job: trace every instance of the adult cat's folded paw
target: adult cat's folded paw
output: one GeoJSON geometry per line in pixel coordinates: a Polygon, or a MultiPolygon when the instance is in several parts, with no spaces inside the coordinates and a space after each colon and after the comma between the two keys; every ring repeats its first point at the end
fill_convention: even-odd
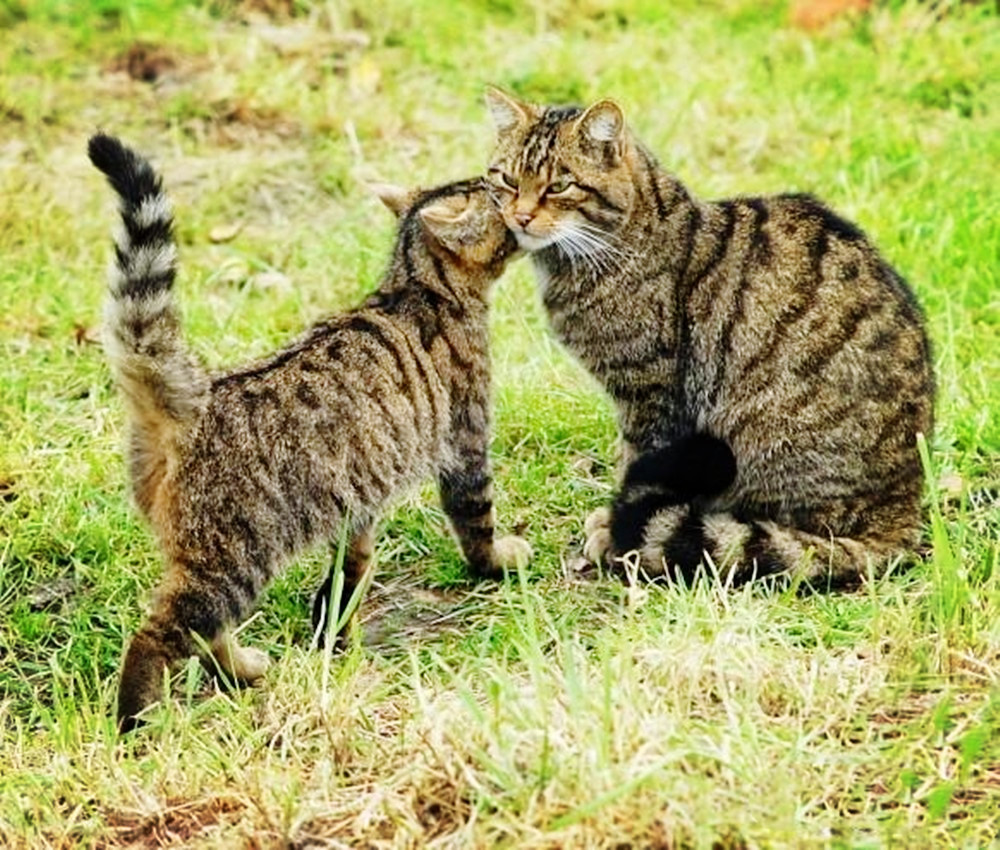
{"type": "Polygon", "coordinates": [[[585,542],[583,548],[583,556],[591,563],[597,565],[604,563],[607,554],[611,547],[611,511],[609,507],[603,506],[594,510],[586,519],[584,525],[585,542]]]}

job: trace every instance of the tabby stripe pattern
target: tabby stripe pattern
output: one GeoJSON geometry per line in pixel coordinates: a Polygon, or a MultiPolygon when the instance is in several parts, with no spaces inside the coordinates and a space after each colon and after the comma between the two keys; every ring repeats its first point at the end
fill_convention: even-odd
{"type": "Polygon", "coordinates": [[[626,127],[621,107],[604,99],[585,109],[527,104],[495,89],[486,95],[499,132],[489,171],[505,223],[533,257],[546,310],[555,333],[602,384],[617,406],[625,463],[622,487],[608,511],[598,512],[587,521],[587,555],[611,561],[629,551],[639,551],[645,575],[688,575],[705,556],[732,566],[737,581],[779,570],[819,583],[856,580],[911,548],[920,530],[921,472],[915,439],[933,428],[934,378],[923,318],[913,293],[860,229],[808,195],[798,193],[704,201],[693,196],[626,127]],[[718,442],[731,451],[737,470],[723,488],[706,479],[700,489],[679,486],[676,476],[682,454],[691,468],[710,467],[718,442]],[[568,178],[584,189],[576,203],[547,201],[546,187],[568,178]],[[663,465],[661,481],[630,480],[628,462],[647,463],[653,458],[663,465]],[[578,258],[579,231],[586,233],[587,261],[578,258]]]}
{"type": "MultiPolygon", "coordinates": [[[[386,195],[400,219],[391,261],[378,291],[355,310],[322,321],[296,341],[261,361],[211,377],[189,357],[180,339],[171,293],[175,254],[168,203],[150,165],[112,137],[96,136],[90,143],[91,158],[120,195],[124,231],[118,239],[109,310],[112,358],[130,402],[133,429],[131,469],[138,505],[151,523],[165,556],[166,569],[149,617],[130,642],[122,667],[118,711],[121,728],[134,728],[143,709],[161,696],[164,671],[197,648],[193,635],[201,635],[230,675],[257,678],[268,666],[265,655],[234,643],[230,627],[245,617],[274,573],[306,546],[341,539],[341,526],[348,523],[343,607],[371,568],[374,522],[393,495],[430,477],[438,479],[443,503],[470,566],[478,576],[494,576],[530,555],[528,543],[513,536],[494,541],[491,475],[488,460],[489,421],[488,290],[516,248],[481,180],[463,181],[423,192],[386,195]]],[[[314,628],[322,636],[330,618],[331,573],[323,583],[313,605],[314,628]]]]}

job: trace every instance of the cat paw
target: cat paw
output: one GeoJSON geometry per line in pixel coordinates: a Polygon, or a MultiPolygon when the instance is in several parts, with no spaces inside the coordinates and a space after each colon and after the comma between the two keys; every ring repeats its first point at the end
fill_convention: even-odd
{"type": "Polygon", "coordinates": [[[237,646],[233,654],[234,668],[231,672],[237,677],[248,682],[254,682],[264,677],[271,664],[269,656],[264,652],[256,648],[237,646]]]}
{"type": "Polygon", "coordinates": [[[533,554],[533,549],[527,541],[516,535],[509,535],[495,540],[493,548],[494,562],[498,568],[522,568],[528,564],[533,554]]]}
{"type": "Polygon", "coordinates": [[[602,506],[592,511],[585,520],[584,525],[584,535],[588,537],[600,529],[609,527],[611,520],[611,509],[607,506],[602,506]]]}
{"type": "Polygon", "coordinates": [[[252,683],[260,679],[265,675],[271,664],[269,656],[264,652],[255,648],[241,646],[232,636],[225,634],[214,641],[212,647],[213,654],[216,660],[225,672],[234,678],[248,683],[252,683]]]}
{"type": "Polygon", "coordinates": [[[612,544],[610,528],[611,514],[610,508],[605,506],[594,510],[586,519],[584,525],[585,542],[583,548],[583,557],[592,564],[599,565],[604,562],[612,544]]]}

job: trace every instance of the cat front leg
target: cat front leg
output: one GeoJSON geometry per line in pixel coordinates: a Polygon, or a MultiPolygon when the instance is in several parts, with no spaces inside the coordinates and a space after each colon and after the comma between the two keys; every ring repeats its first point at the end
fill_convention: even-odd
{"type": "Polygon", "coordinates": [[[605,558],[611,546],[611,507],[605,505],[597,508],[588,515],[584,522],[584,536],[583,557],[592,564],[599,565],[605,563],[605,558]]]}
{"type": "MultiPolygon", "coordinates": [[[[593,510],[584,520],[583,558],[590,563],[599,566],[607,563],[612,542],[611,527],[612,505],[603,505],[593,510]]],[[[639,453],[635,444],[621,435],[615,443],[615,470],[616,486],[621,488],[626,477],[627,471],[639,453]]]]}
{"type": "Polygon", "coordinates": [[[492,481],[485,445],[481,450],[473,452],[466,451],[456,467],[448,470],[439,476],[439,488],[443,507],[450,519],[464,557],[476,575],[483,578],[502,578],[504,569],[525,566],[532,556],[532,548],[527,541],[514,534],[495,539],[492,481]]]}

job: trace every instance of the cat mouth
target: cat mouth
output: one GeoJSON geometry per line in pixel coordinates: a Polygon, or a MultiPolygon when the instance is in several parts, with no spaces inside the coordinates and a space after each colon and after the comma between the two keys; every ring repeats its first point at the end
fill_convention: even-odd
{"type": "Polygon", "coordinates": [[[528,233],[522,229],[519,228],[512,231],[520,248],[529,251],[538,251],[553,244],[558,240],[554,234],[544,236],[539,236],[528,233]]]}

